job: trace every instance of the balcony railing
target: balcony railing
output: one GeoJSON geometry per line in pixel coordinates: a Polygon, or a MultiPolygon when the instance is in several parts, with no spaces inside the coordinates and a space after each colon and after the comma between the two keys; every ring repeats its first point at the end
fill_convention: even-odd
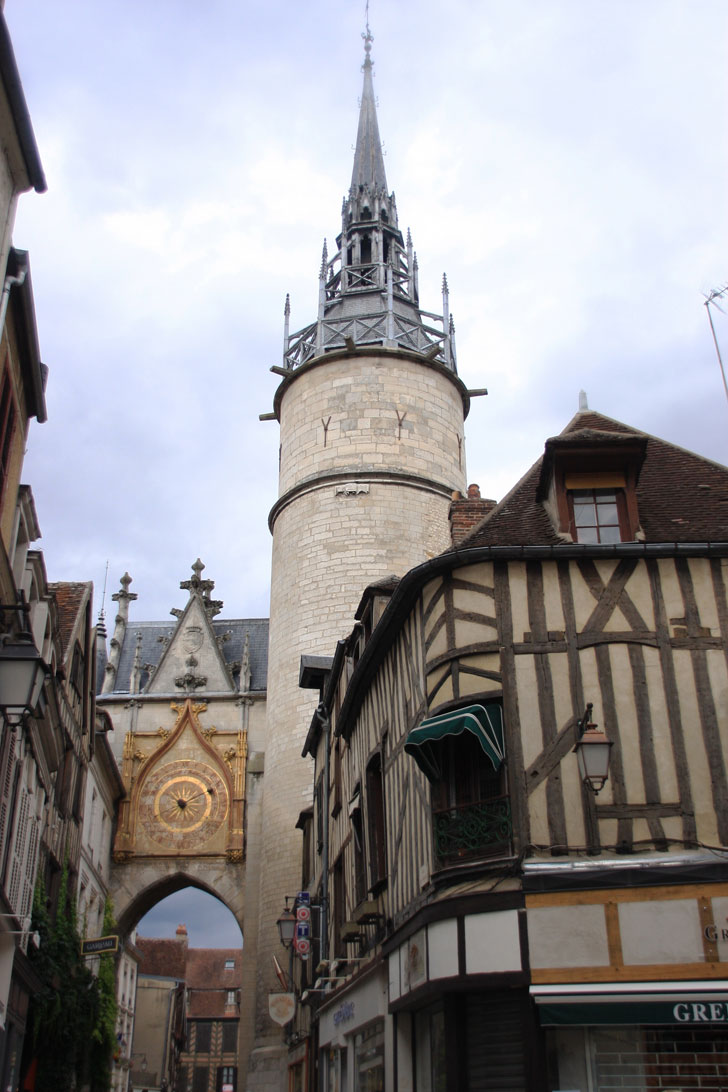
{"type": "Polygon", "coordinates": [[[510,802],[506,795],[483,802],[479,802],[433,811],[433,819],[435,854],[439,863],[452,863],[465,859],[500,856],[510,852],[512,828],[510,802]]]}

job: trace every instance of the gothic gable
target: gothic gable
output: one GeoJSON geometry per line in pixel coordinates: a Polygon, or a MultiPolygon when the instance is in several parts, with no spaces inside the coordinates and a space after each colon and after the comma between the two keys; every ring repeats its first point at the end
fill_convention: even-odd
{"type": "Polygon", "coordinates": [[[181,615],[160,661],[145,690],[147,694],[168,694],[177,692],[194,693],[199,692],[232,693],[236,689],[220,651],[205,601],[200,595],[193,594],[181,615]]]}

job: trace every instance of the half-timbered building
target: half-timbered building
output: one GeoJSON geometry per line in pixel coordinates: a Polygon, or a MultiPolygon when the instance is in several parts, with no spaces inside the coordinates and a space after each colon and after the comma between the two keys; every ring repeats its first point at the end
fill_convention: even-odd
{"type": "Polygon", "coordinates": [[[408,1090],[597,1090],[728,1086],[728,469],[584,408],[560,435],[547,441],[543,456],[500,503],[453,500],[453,527],[461,506],[487,513],[450,551],[365,591],[352,635],[338,645],[332,661],[302,663],[302,685],[321,686],[321,702],[304,747],[315,762],[314,810],[301,816],[306,854],[303,873],[325,926],[310,960],[300,963],[300,998],[312,1011],[324,1088],[408,1090]],[[605,783],[584,781],[580,755],[604,732],[611,761],[605,783]]]}

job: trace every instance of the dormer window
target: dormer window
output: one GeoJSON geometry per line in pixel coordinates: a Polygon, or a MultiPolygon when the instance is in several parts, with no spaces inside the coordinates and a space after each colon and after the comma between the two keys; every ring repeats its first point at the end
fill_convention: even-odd
{"type": "Polygon", "coordinates": [[[581,544],[612,544],[631,541],[638,537],[639,529],[636,488],[646,445],[646,438],[583,429],[547,441],[537,496],[542,502],[553,523],[555,530],[581,544]]]}
{"type": "Polygon", "coordinates": [[[616,543],[633,539],[630,531],[625,492],[626,482],[624,474],[567,474],[564,480],[569,519],[569,530],[574,540],[581,543],[616,543]]]}

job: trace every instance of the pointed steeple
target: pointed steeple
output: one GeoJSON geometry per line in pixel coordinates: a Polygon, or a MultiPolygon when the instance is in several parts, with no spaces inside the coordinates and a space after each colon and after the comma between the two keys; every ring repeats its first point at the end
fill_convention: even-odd
{"type": "Polygon", "coordinates": [[[449,312],[440,317],[419,310],[417,261],[408,229],[406,243],[399,228],[395,195],[388,191],[373,88],[371,48],[373,38],[367,23],[364,39],[363,85],[350,190],[342,205],[341,233],[336,240],[336,251],[330,259],[325,246],[319,273],[319,306],[315,323],[290,335],[286,324],[287,347],[284,351],[283,375],[325,353],[377,344],[413,352],[430,362],[436,361],[455,372],[455,358],[450,346],[449,312]]]}
{"type": "Polygon", "coordinates": [[[363,66],[364,77],[354,162],[350,190],[355,191],[362,187],[386,191],[387,185],[381,142],[379,134],[375,99],[373,90],[371,49],[372,37],[368,24],[362,36],[365,43],[365,60],[363,66]]]}

